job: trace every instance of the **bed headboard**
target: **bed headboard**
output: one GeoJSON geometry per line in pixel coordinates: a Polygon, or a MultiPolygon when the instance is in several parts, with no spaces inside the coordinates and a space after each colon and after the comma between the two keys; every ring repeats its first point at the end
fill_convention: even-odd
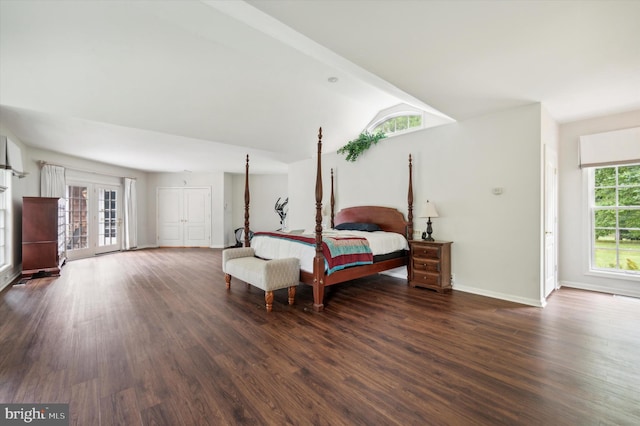
{"type": "Polygon", "coordinates": [[[338,212],[335,217],[335,225],[347,222],[353,222],[374,223],[378,225],[383,231],[394,232],[398,233],[407,237],[407,229],[408,223],[401,212],[394,208],[378,206],[358,206],[343,209],[338,212]]]}

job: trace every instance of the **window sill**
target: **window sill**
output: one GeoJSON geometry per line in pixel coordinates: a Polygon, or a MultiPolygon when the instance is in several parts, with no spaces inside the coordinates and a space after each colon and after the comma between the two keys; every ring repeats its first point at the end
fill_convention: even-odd
{"type": "Polygon", "coordinates": [[[611,272],[596,270],[588,270],[584,275],[613,279],[618,279],[623,280],[640,282],[640,274],[633,274],[621,272],[611,272]]]}

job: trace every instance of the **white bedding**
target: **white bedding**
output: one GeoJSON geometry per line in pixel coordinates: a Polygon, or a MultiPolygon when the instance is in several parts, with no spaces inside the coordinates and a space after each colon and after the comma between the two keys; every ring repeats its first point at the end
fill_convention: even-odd
{"type": "MultiPolygon", "coordinates": [[[[301,265],[301,269],[307,272],[313,272],[313,260],[315,256],[315,245],[309,245],[301,242],[263,236],[258,234],[253,237],[251,241],[251,247],[253,247],[257,256],[267,259],[271,259],[293,257],[300,259],[301,265]]],[[[408,243],[405,237],[398,233],[379,231],[372,232],[358,231],[353,231],[323,230],[323,236],[334,236],[345,237],[352,236],[365,238],[368,242],[374,256],[386,254],[397,251],[409,249],[408,243]]],[[[315,234],[304,232],[304,236],[315,238],[315,234]]]]}

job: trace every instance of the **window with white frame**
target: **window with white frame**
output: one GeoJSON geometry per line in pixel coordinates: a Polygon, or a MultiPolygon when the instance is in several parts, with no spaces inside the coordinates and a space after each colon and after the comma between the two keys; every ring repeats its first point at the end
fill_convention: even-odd
{"type": "Polygon", "coordinates": [[[591,270],[600,271],[631,274],[640,276],[640,164],[628,164],[593,168],[589,170],[591,223],[591,270]]]}
{"type": "Polygon", "coordinates": [[[388,136],[421,129],[425,127],[424,122],[425,116],[425,112],[419,109],[410,106],[406,104],[400,104],[393,107],[380,111],[369,124],[365,129],[370,133],[375,134],[381,132],[388,136]]]}
{"type": "Polygon", "coordinates": [[[430,107],[425,105],[419,106],[415,106],[405,103],[401,103],[394,106],[380,110],[363,130],[372,134],[383,133],[387,136],[393,136],[454,122],[455,120],[430,107]]]}
{"type": "Polygon", "coordinates": [[[8,245],[11,240],[10,232],[11,232],[10,220],[11,214],[10,207],[11,209],[11,170],[2,169],[0,173],[0,269],[11,264],[10,253],[8,245]]]}
{"type": "Polygon", "coordinates": [[[378,124],[372,129],[371,133],[377,133],[381,132],[387,135],[404,132],[410,130],[422,128],[422,122],[423,116],[420,114],[404,114],[388,118],[378,124]]]}

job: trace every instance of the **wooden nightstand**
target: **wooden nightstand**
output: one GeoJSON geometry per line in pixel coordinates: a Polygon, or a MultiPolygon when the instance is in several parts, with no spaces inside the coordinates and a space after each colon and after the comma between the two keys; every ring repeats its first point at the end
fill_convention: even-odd
{"type": "Polygon", "coordinates": [[[439,241],[409,240],[410,248],[410,254],[409,285],[412,287],[423,287],[435,290],[442,293],[451,290],[451,246],[452,242],[439,241]]]}

